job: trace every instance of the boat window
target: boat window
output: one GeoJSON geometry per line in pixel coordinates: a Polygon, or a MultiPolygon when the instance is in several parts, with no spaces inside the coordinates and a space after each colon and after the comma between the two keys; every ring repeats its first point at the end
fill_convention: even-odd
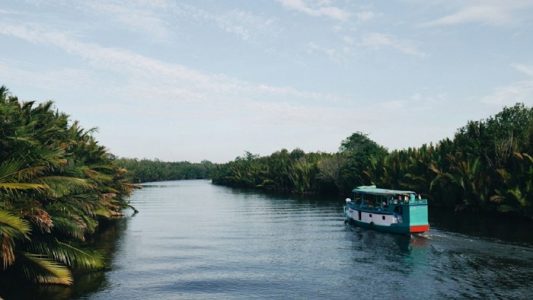
{"type": "Polygon", "coordinates": [[[382,203],[382,207],[386,209],[386,207],[387,209],[391,201],[391,199],[388,199],[384,197],[382,197],[383,199],[382,203]]]}
{"type": "Polygon", "coordinates": [[[394,211],[394,213],[401,215],[403,214],[403,210],[402,206],[398,205],[399,206],[395,206],[394,211]]]}
{"type": "Polygon", "coordinates": [[[381,206],[381,202],[380,201],[379,196],[373,195],[368,195],[366,196],[367,200],[367,206],[371,208],[379,207],[381,206]]]}

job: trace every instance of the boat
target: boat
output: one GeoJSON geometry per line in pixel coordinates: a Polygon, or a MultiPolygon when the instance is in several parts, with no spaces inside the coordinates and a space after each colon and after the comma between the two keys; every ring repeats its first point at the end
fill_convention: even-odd
{"type": "Polygon", "coordinates": [[[423,199],[420,194],[410,191],[384,189],[373,186],[360,186],[352,190],[354,194],[354,199],[347,198],[344,208],[344,213],[346,221],[364,228],[370,228],[382,231],[403,234],[417,234],[429,231],[428,214],[428,203],[427,199],[423,199]]]}

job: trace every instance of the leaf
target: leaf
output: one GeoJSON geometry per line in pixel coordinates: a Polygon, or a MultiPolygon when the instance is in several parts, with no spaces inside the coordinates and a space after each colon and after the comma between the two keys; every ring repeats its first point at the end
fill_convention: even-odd
{"type": "Polygon", "coordinates": [[[85,251],[66,243],[53,239],[54,240],[40,241],[35,241],[29,247],[32,251],[51,258],[68,266],[89,270],[103,269],[104,265],[103,257],[99,253],[90,251],[85,251]]]}
{"type": "Polygon", "coordinates": [[[54,216],[53,220],[54,224],[53,230],[75,238],[81,241],[85,241],[85,233],[87,226],[83,226],[78,222],[76,220],[72,220],[66,217],[54,216]]]}
{"type": "Polygon", "coordinates": [[[429,169],[435,173],[436,174],[440,174],[441,172],[438,168],[434,163],[432,163],[429,165],[429,169]]]}
{"type": "Polygon", "coordinates": [[[27,239],[31,229],[29,223],[25,220],[14,215],[4,210],[0,210],[0,260],[2,263],[2,268],[5,269],[14,263],[16,258],[15,255],[15,239],[27,239]]]}
{"type": "Polygon", "coordinates": [[[498,206],[498,211],[501,212],[509,212],[516,211],[516,209],[509,205],[503,204],[505,205],[502,205],[498,206]]]}
{"type": "Polygon", "coordinates": [[[39,174],[42,174],[47,167],[40,165],[36,165],[26,166],[28,163],[28,161],[18,160],[9,160],[11,161],[2,162],[0,165],[0,182],[26,181],[34,177],[39,174]]]}
{"type": "Polygon", "coordinates": [[[496,171],[504,181],[505,182],[507,182],[511,177],[511,175],[504,169],[497,169],[496,171]]]}
{"type": "Polygon", "coordinates": [[[490,202],[501,203],[504,199],[505,201],[505,197],[504,197],[500,195],[494,195],[492,196],[491,196],[489,200],[492,201],[490,202]]]}
{"type": "Polygon", "coordinates": [[[18,190],[43,190],[49,187],[45,184],[33,183],[15,183],[17,182],[4,183],[0,182],[0,189],[11,190],[17,191],[18,190]]]}
{"type": "Polygon", "coordinates": [[[57,198],[77,192],[81,192],[95,188],[88,180],[80,178],[65,176],[47,176],[45,177],[40,177],[39,181],[48,186],[52,194],[52,196],[57,198]]]}
{"type": "Polygon", "coordinates": [[[8,226],[14,229],[18,232],[20,233],[19,237],[27,237],[31,230],[29,223],[25,220],[14,215],[6,211],[2,210],[0,210],[0,226],[8,226]]]}
{"type": "Polygon", "coordinates": [[[38,283],[52,284],[71,285],[73,282],[72,274],[70,270],[65,266],[61,265],[54,261],[43,255],[36,254],[25,252],[21,253],[25,259],[31,263],[27,264],[24,264],[23,267],[24,272],[28,278],[34,278],[38,283]]]}

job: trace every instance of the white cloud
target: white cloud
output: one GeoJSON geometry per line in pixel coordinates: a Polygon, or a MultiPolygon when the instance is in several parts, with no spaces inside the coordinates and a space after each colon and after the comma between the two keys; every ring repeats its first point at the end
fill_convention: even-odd
{"type": "Polygon", "coordinates": [[[348,45],[353,45],[355,44],[355,40],[351,37],[347,35],[344,35],[342,38],[343,41],[348,45]]]}
{"type": "Polygon", "coordinates": [[[72,88],[78,88],[96,83],[92,79],[90,73],[83,70],[71,68],[60,68],[38,72],[26,71],[24,64],[9,62],[4,62],[0,61],[0,78],[8,79],[17,82],[31,82],[31,86],[51,90],[56,90],[60,89],[66,85],[72,88]]]}
{"type": "Polygon", "coordinates": [[[533,77],[533,66],[522,64],[514,63],[510,65],[516,70],[522,73],[531,77],[533,77]]]}
{"type": "Polygon", "coordinates": [[[308,4],[305,0],[278,0],[285,8],[295,10],[306,14],[310,16],[321,17],[321,16],[330,18],[342,21],[348,20],[350,16],[349,12],[338,7],[331,5],[331,1],[316,1],[312,4],[308,4]]]}
{"type": "Polygon", "coordinates": [[[208,13],[204,15],[208,20],[212,20],[219,28],[226,32],[240,36],[244,40],[249,40],[253,38],[255,34],[259,32],[263,33],[268,32],[272,33],[278,30],[273,27],[274,19],[261,17],[242,10],[232,10],[223,14],[214,14],[208,13]]]}
{"type": "MultiPolygon", "coordinates": [[[[113,0],[107,1],[89,0],[75,2],[71,1],[46,2],[41,5],[58,6],[65,8],[73,7],[94,18],[106,18],[106,21],[121,24],[126,30],[149,35],[149,38],[166,41],[182,29],[176,26],[176,20],[187,20],[200,21],[206,24],[213,25],[223,32],[237,36],[243,40],[249,41],[255,39],[257,35],[261,36],[278,34],[281,30],[276,25],[275,18],[265,17],[240,9],[235,9],[213,12],[191,5],[162,0],[158,1],[142,0],[131,1],[125,0],[113,0]]],[[[0,14],[9,12],[0,10],[0,14]]]]}
{"type": "Polygon", "coordinates": [[[360,11],[356,13],[356,17],[358,21],[363,22],[365,22],[373,19],[376,15],[373,11],[366,10],[364,11],[360,11]]]}
{"type": "Polygon", "coordinates": [[[484,97],[482,101],[489,104],[506,105],[510,105],[517,102],[522,102],[532,104],[533,102],[533,81],[529,80],[521,81],[515,82],[509,85],[496,88],[491,94],[484,97]]]}
{"type": "MultiPolygon", "coordinates": [[[[141,136],[144,143],[137,148],[117,138],[116,124],[105,120],[87,124],[101,128],[103,142],[119,155],[137,156],[149,153],[164,159],[172,159],[166,150],[155,151],[147,141],[152,136],[146,128],[154,128],[158,131],[171,131],[175,134],[188,132],[192,126],[200,128],[193,130],[209,135],[218,130],[231,138],[243,132],[248,132],[250,140],[265,132],[278,140],[270,146],[277,147],[296,140],[288,133],[279,133],[278,137],[273,129],[286,125],[300,134],[302,139],[310,135],[301,133],[309,131],[332,131],[331,127],[339,128],[338,118],[348,118],[350,113],[337,105],[331,108],[331,103],[346,100],[334,95],[305,91],[290,87],[253,83],[229,77],[225,75],[202,72],[182,65],[169,63],[124,49],[107,47],[79,40],[66,33],[49,30],[41,25],[13,25],[0,22],[0,35],[10,36],[35,44],[46,51],[51,47],[62,49],[67,53],[84,61],[80,70],[90,69],[90,78],[85,78],[85,73],[72,70],[44,71],[42,76],[29,76],[33,73],[38,73],[30,64],[10,65],[0,64],[0,76],[7,75],[9,84],[17,85],[30,80],[34,86],[41,88],[48,83],[52,84],[51,89],[56,91],[69,90],[69,95],[54,93],[61,96],[62,107],[69,107],[68,111],[76,113],[73,117],[78,120],[80,111],[100,118],[111,117],[128,122],[127,129],[141,136]],[[101,73],[107,78],[118,78],[111,84],[98,77],[101,73]],[[208,124],[212,129],[203,129],[208,124]],[[63,97],[72,97],[69,101],[63,97]],[[165,123],[165,129],[159,123],[165,123]]],[[[221,162],[245,149],[234,149],[236,144],[222,140],[221,154],[208,153],[221,162]]],[[[198,160],[207,157],[189,153],[185,158],[198,160]]],[[[196,153],[206,145],[195,145],[196,153]]],[[[82,116],[81,121],[86,122],[91,118],[82,116]]]]}
{"type": "Polygon", "coordinates": [[[334,95],[303,91],[289,87],[280,87],[263,84],[255,84],[229,77],[222,74],[214,74],[202,72],[177,64],[168,63],[123,49],[106,47],[92,43],[83,42],[73,38],[66,33],[44,30],[39,26],[27,26],[0,24],[0,34],[15,37],[35,44],[52,46],[57,47],[88,62],[94,67],[118,73],[126,80],[131,81],[134,87],[148,92],[142,95],[152,98],[151,93],[179,101],[207,101],[212,104],[221,101],[248,101],[266,99],[274,101],[324,101],[328,102],[340,100],[334,95]]]}
{"type": "Polygon", "coordinates": [[[331,47],[326,47],[320,46],[315,43],[312,42],[307,44],[307,52],[311,54],[316,53],[322,54],[326,56],[330,59],[335,62],[340,63],[345,60],[347,56],[351,53],[352,49],[349,47],[344,47],[339,49],[331,47]]]}
{"type": "Polygon", "coordinates": [[[0,9],[0,14],[7,15],[16,15],[21,13],[14,11],[10,10],[0,9]]]}
{"type": "Polygon", "coordinates": [[[119,22],[127,26],[125,27],[132,31],[139,31],[148,33],[153,38],[163,39],[168,37],[171,32],[167,23],[148,7],[144,6],[137,7],[130,2],[125,3],[106,1],[107,2],[95,1],[83,1],[79,3],[79,7],[83,9],[89,9],[99,14],[106,14],[112,16],[111,20],[119,22]]]}
{"type": "Polygon", "coordinates": [[[527,79],[514,82],[505,86],[498,87],[490,94],[482,98],[482,101],[489,104],[504,105],[511,105],[517,102],[521,102],[529,104],[533,104],[533,66],[515,63],[510,66],[528,77],[527,79]]]}
{"type": "Polygon", "coordinates": [[[511,23],[516,20],[516,14],[525,9],[533,6],[533,1],[527,0],[508,0],[504,1],[498,0],[475,0],[473,1],[461,1],[461,7],[455,12],[432,21],[425,23],[425,25],[432,26],[445,26],[469,23],[479,23],[493,25],[501,25],[511,23]]]}
{"type": "Polygon", "coordinates": [[[373,49],[380,49],[386,47],[393,48],[405,54],[416,56],[423,57],[427,56],[427,54],[420,50],[414,45],[410,41],[401,40],[393,36],[388,34],[378,33],[370,33],[364,35],[359,45],[365,47],[373,49]]]}
{"type": "Polygon", "coordinates": [[[172,15],[185,18],[192,18],[192,19],[213,24],[221,30],[227,33],[235,35],[247,41],[256,39],[256,35],[277,35],[280,30],[277,26],[274,18],[268,18],[254,14],[250,12],[238,9],[214,13],[194,6],[183,4],[176,4],[170,6],[168,9],[172,15]]]}

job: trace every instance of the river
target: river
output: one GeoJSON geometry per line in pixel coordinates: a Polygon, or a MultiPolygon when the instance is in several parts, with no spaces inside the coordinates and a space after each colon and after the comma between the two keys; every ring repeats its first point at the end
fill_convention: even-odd
{"type": "Polygon", "coordinates": [[[99,247],[113,247],[109,271],[80,277],[79,283],[65,291],[63,287],[46,293],[51,298],[122,299],[322,299],[375,298],[379,299],[492,298],[524,299],[533,297],[533,229],[530,223],[508,224],[493,218],[487,220],[439,214],[430,210],[431,230],[427,236],[412,238],[367,230],[344,224],[342,213],[343,200],[275,196],[212,185],[208,180],[159,182],[147,184],[132,196],[131,202],[141,212],[120,222],[117,237],[100,242],[99,247]]]}

